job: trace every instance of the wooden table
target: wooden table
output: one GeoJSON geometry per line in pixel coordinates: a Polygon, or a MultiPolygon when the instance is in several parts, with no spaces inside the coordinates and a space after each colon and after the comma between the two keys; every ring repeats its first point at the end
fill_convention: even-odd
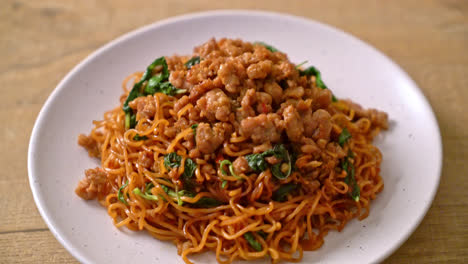
{"type": "Polygon", "coordinates": [[[417,82],[429,100],[436,114],[442,134],[444,147],[443,171],[439,190],[431,208],[419,227],[404,245],[384,262],[389,263],[468,263],[468,142],[468,113],[463,109],[467,106],[468,94],[468,2],[460,0],[442,1],[409,1],[405,0],[379,1],[350,1],[240,0],[232,1],[206,0],[194,1],[174,0],[170,1],[78,0],[74,1],[52,0],[37,1],[3,0],[0,9],[0,84],[2,103],[0,107],[1,126],[0,217],[0,263],[64,263],[76,261],[53,237],[36,209],[29,186],[27,174],[27,159],[28,141],[36,116],[50,93],[69,70],[97,48],[122,34],[149,23],[172,16],[202,10],[228,8],[273,10],[307,17],[336,26],[370,43],[391,57],[417,82]]]}

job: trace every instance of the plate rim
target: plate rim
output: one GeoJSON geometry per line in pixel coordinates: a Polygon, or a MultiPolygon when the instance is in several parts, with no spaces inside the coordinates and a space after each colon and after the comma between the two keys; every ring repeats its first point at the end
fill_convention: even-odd
{"type": "Polygon", "coordinates": [[[233,9],[220,9],[200,12],[193,12],[161,19],[149,24],[144,25],[118,36],[100,47],[88,55],[77,64],[63,77],[50,94],[44,104],[43,104],[34,124],[29,141],[27,161],[28,177],[29,183],[33,196],[35,204],[42,218],[54,236],[67,251],[81,263],[91,263],[90,259],[84,255],[74,246],[72,242],[62,237],[59,230],[55,228],[54,222],[51,218],[52,214],[46,207],[45,203],[42,196],[39,191],[40,187],[35,180],[36,167],[34,161],[37,151],[38,132],[41,128],[41,124],[45,118],[50,106],[65,85],[76,73],[101,54],[122,42],[142,34],[155,28],[163,27],[170,24],[204,17],[235,16],[282,17],[280,18],[305,24],[314,24],[333,32],[355,40],[367,48],[372,50],[399,71],[401,76],[413,87],[415,91],[422,100],[424,107],[428,109],[429,116],[435,126],[437,140],[436,145],[438,157],[436,167],[437,180],[429,196],[430,200],[422,206],[422,209],[416,219],[409,228],[392,246],[388,248],[374,260],[377,263],[386,259],[406,242],[415,231],[425,217],[433,203],[439,188],[442,173],[443,161],[443,144],[439,124],[433,109],[430,103],[419,86],[416,83],[399,65],[388,56],[375,47],[356,36],[341,29],[336,27],[310,18],[284,13],[268,11],[233,9]]]}

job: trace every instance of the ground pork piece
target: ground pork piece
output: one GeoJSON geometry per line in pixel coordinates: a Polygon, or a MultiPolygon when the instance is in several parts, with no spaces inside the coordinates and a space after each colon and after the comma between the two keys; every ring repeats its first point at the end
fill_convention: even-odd
{"type": "Polygon", "coordinates": [[[273,65],[271,61],[269,60],[265,60],[259,62],[255,64],[251,64],[247,69],[247,74],[250,79],[263,79],[267,77],[270,72],[271,74],[272,65],[273,65]]]}
{"type": "Polygon", "coordinates": [[[255,89],[248,89],[242,98],[241,103],[241,107],[237,109],[236,110],[236,119],[240,122],[244,119],[250,116],[254,116],[255,112],[252,106],[255,104],[256,100],[256,94],[255,89]]]}
{"type": "Polygon", "coordinates": [[[144,168],[149,168],[153,165],[154,159],[153,154],[152,152],[142,151],[139,156],[138,160],[138,164],[142,166],[144,168]]]}
{"type": "Polygon", "coordinates": [[[209,91],[217,88],[221,88],[222,84],[219,79],[218,77],[217,80],[215,80],[207,79],[201,82],[200,84],[194,85],[190,92],[189,98],[191,102],[194,102],[199,98],[209,91]]]}
{"type": "Polygon", "coordinates": [[[97,198],[101,199],[107,195],[110,190],[110,186],[107,180],[107,175],[106,171],[98,167],[94,169],[89,169],[85,171],[85,178],[81,180],[78,184],[77,188],[75,189],[75,193],[79,196],[84,199],[89,200],[97,198]]]}
{"type": "Polygon", "coordinates": [[[300,116],[296,109],[291,105],[287,107],[286,107],[283,113],[283,118],[285,122],[287,137],[293,142],[299,142],[303,136],[304,130],[304,126],[300,116]]]}
{"type": "Polygon", "coordinates": [[[202,57],[205,57],[207,56],[212,52],[220,49],[215,39],[213,38],[210,39],[210,40],[203,44],[194,48],[194,52],[202,57]]]}
{"type": "Polygon", "coordinates": [[[329,140],[332,127],[331,116],[326,110],[320,109],[316,111],[310,116],[310,112],[306,115],[303,116],[304,129],[304,134],[306,137],[310,137],[316,140],[320,139],[329,140]]]}
{"type": "Polygon", "coordinates": [[[253,108],[249,106],[245,107],[243,107],[236,109],[236,119],[239,123],[240,122],[246,118],[255,116],[255,112],[253,108]]]}
{"type": "Polygon", "coordinates": [[[226,38],[219,40],[218,44],[220,48],[226,55],[231,57],[235,57],[243,53],[244,52],[244,48],[243,46],[245,45],[242,40],[238,39],[224,39],[226,38]]]}
{"type": "Polygon", "coordinates": [[[196,132],[196,144],[199,151],[204,154],[209,154],[214,153],[217,148],[224,142],[226,136],[230,134],[230,130],[232,130],[232,126],[227,123],[216,123],[212,128],[209,124],[205,123],[199,123],[196,132]]]}
{"type": "Polygon", "coordinates": [[[270,94],[262,92],[256,92],[256,96],[258,104],[257,105],[257,112],[260,113],[268,113],[273,111],[271,104],[272,104],[272,98],[270,94]]]}
{"type": "Polygon", "coordinates": [[[100,152],[98,144],[91,136],[87,136],[83,134],[80,134],[78,137],[78,144],[83,147],[88,151],[89,156],[94,157],[100,157],[100,152]]]}
{"type": "Polygon", "coordinates": [[[183,89],[184,88],[185,78],[185,70],[179,70],[175,71],[171,71],[169,78],[170,83],[175,87],[179,89],[183,89]]]}
{"type": "Polygon", "coordinates": [[[328,89],[320,89],[318,93],[317,92],[317,96],[314,101],[314,109],[325,109],[331,104],[332,100],[332,92],[328,89]]]}
{"type": "Polygon", "coordinates": [[[288,98],[301,99],[304,94],[304,88],[301,86],[294,86],[296,87],[291,87],[287,88],[284,92],[284,98],[288,98]]]}
{"type": "Polygon", "coordinates": [[[145,97],[139,97],[133,100],[129,103],[129,105],[132,109],[136,109],[141,118],[148,119],[153,119],[156,111],[155,101],[153,96],[149,95],[145,97]]]}
{"type": "Polygon", "coordinates": [[[208,163],[209,164],[205,164],[201,165],[201,173],[211,175],[209,176],[214,176],[216,174],[216,170],[213,167],[213,165],[208,163]]]}
{"type": "Polygon", "coordinates": [[[246,71],[243,65],[237,60],[230,60],[220,66],[217,73],[222,82],[225,87],[226,91],[230,93],[239,93],[241,86],[241,80],[246,78],[246,71]]]}
{"type": "Polygon", "coordinates": [[[283,127],[281,123],[281,119],[279,115],[275,114],[261,114],[254,117],[249,117],[241,121],[240,130],[241,134],[246,137],[250,137],[254,143],[261,143],[269,141],[271,142],[275,142],[279,141],[283,127]]]}
{"type": "Polygon", "coordinates": [[[236,93],[239,91],[240,85],[241,83],[239,78],[235,73],[233,65],[231,63],[222,64],[218,72],[218,76],[220,77],[222,82],[225,87],[226,90],[231,93],[236,93]]]}
{"type": "Polygon", "coordinates": [[[343,150],[341,146],[334,142],[329,142],[326,146],[326,147],[328,151],[337,155],[336,158],[340,159],[345,157],[347,155],[344,150],[343,150]]]}
{"type": "Polygon", "coordinates": [[[271,81],[266,83],[265,82],[264,88],[263,86],[264,91],[270,95],[272,95],[271,96],[276,104],[280,104],[282,100],[283,92],[283,90],[279,84],[273,81],[271,81]]]}
{"type": "Polygon", "coordinates": [[[354,110],[356,116],[361,117],[365,117],[367,114],[365,109],[360,105],[350,100],[345,100],[347,99],[343,100],[349,107],[350,109],[354,110]]]}
{"type": "Polygon", "coordinates": [[[177,113],[186,105],[190,102],[189,97],[185,95],[182,97],[174,103],[174,111],[177,113]]]}
{"type": "Polygon", "coordinates": [[[217,120],[225,122],[229,120],[229,116],[231,113],[231,104],[230,99],[226,95],[221,89],[215,89],[208,92],[202,97],[197,101],[197,105],[201,110],[201,116],[205,116],[209,121],[213,122],[217,120]]]}
{"type": "Polygon", "coordinates": [[[201,109],[197,106],[194,107],[189,109],[189,119],[193,121],[199,121],[201,119],[200,115],[201,109]]]}
{"type": "Polygon", "coordinates": [[[256,94],[255,89],[248,89],[242,98],[241,102],[241,106],[244,107],[252,106],[255,104],[257,97],[256,99],[256,94]]]}
{"type": "Polygon", "coordinates": [[[233,167],[236,174],[246,173],[246,172],[250,171],[250,168],[246,159],[242,156],[239,157],[235,159],[233,163],[233,167]]]}
{"type": "Polygon", "coordinates": [[[278,81],[292,77],[294,77],[298,75],[298,71],[295,67],[295,65],[287,61],[283,61],[278,64],[273,65],[272,70],[272,76],[278,81]]]}
{"type": "Polygon", "coordinates": [[[370,117],[370,119],[373,125],[380,127],[384,129],[388,129],[388,114],[382,111],[376,110],[378,109],[372,109],[372,108],[367,110],[370,117]]]}
{"type": "Polygon", "coordinates": [[[320,149],[314,141],[310,138],[308,138],[304,137],[302,143],[301,147],[301,151],[302,153],[313,154],[318,154],[322,151],[320,149]]]}
{"type": "Polygon", "coordinates": [[[374,126],[381,127],[385,129],[388,129],[388,114],[382,111],[381,111],[374,109],[365,109],[358,104],[353,102],[350,100],[344,100],[352,110],[354,110],[356,117],[361,118],[359,117],[364,117],[369,119],[374,126]]]}

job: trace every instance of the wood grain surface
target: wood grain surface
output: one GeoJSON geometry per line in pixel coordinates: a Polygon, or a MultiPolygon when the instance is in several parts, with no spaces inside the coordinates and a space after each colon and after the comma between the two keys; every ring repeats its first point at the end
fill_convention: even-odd
{"type": "Polygon", "coordinates": [[[66,1],[60,0],[26,1],[2,0],[0,10],[0,85],[2,102],[0,106],[1,167],[0,178],[0,263],[73,263],[77,262],[53,237],[36,209],[29,186],[27,171],[27,153],[30,134],[36,117],[47,97],[68,71],[97,48],[122,34],[147,24],[169,17],[186,13],[212,9],[263,9],[299,15],[330,24],[351,33],[378,48],[398,63],[415,80],[431,103],[439,123],[443,139],[443,170],[439,190],[432,206],[421,224],[404,245],[388,258],[384,263],[468,263],[468,111],[464,111],[468,98],[468,1],[459,0],[445,1],[414,1],[398,0],[386,1],[366,0],[330,1],[234,0],[161,1],[87,0],[66,1]]]}

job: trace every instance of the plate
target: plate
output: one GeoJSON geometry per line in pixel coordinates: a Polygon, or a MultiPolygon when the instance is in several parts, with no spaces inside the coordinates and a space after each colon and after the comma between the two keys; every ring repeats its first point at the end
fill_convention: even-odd
{"type": "MultiPolygon", "coordinates": [[[[321,250],[304,253],[303,263],[368,263],[381,261],[399,247],[416,228],[429,208],[438,187],[442,159],[440,134],[436,120],[430,106],[417,86],[400,67],[374,48],[352,36],[330,26],[302,18],[282,14],[247,11],[215,11],[182,16],[155,23],[122,36],[99,49],[75,67],[59,84],[47,100],[38,117],[31,136],[28,158],[28,165],[30,184],[37,207],[51,231],[70,253],[83,263],[183,263],[172,243],[155,240],[145,232],[136,232],[115,228],[105,209],[96,202],[86,202],[74,194],[75,187],[87,168],[99,166],[98,162],[90,158],[85,150],[77,145],[78,133],[88,133],[92,126],[92,120],[101,120],[104,112],[117,106],[123,79],[132,72],[143,69],[156,57],[175,54],[191,54],[192,48],[214,37],[240,38],[247,41],[263,41],[288,54],[292,61],[298,63],[306,60],[319,68],[329,88],[340,98],[350,98],[366,107],[372,107],[387,111],[391,120],[391,128],[379,137],[376,143],[383,153],[382,174],[386,186],[371,206],[370,216],[362,221],[352,220],[342,232],[330,232],[321,250]]],[[[207,253],[191,258],[199,263],[215,263],[214,253],[207,253]]]]}

